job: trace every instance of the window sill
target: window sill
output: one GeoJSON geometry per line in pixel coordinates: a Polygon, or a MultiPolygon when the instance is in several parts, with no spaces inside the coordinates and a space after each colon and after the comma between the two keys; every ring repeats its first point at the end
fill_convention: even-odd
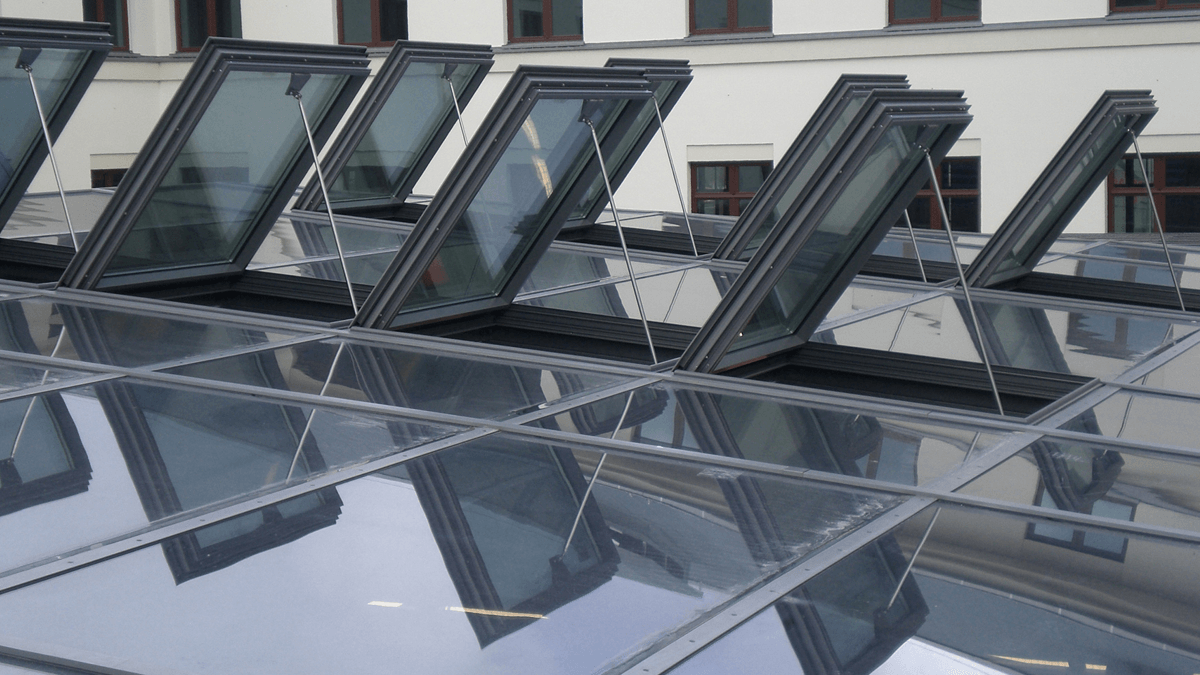
{"type": "Polygon", "coordinates": [[[1159,21],[1175,19],[1195,19],[1200,18],[1200,8],[1192,9],[1169,9],[1163,10],[1151,9],[1111,12],[1104,18],[1109,21],[1125,22],[1146,21],[1159,21]]]}
{"type": "Polygon", "coordinates": [[[726,42],[744,40],[754,40],[775,37],[771,29],[767,28],[761,30],[729,31],[698,33],[688,35],[684,39],[685,43],[708,42],[726,42]]]}
{"type": "Polygon", "coordinates": [[[980,28],[984,26],[983,22],[978,19],[959,21],[935,21],[891,24],[884,29],[885,32],[922,32],[949,31],[980,28]]]}
{"type": "Polygon", "coordinates": [[[501,46],[495,47],[494,51],[499,53],[510,52],[544,51],[565,48],[581,47],[585,44],[584,40],[577,38],[570,38],[559,40],[553,39],[530,41],[511,42],[501,46]]]}

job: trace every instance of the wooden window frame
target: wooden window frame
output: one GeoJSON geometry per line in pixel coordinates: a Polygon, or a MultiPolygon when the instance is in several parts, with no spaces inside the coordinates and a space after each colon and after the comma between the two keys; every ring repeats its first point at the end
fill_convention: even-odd
{"type": "MultiPolygon", "coordinates": [[[[939,186],[943,198],[956,197],[976,197],[981,210],[981,190],[978,186],[972,189],[949,189],[942,185],[942,165],[948,162],[961,162],[967,160],[975,160],[976,164],[981,164],[979,156],[963,156],[961,157],[947,157],[941,162],[936,165],[936,173],[939,186]]],[[[914,228],[944,231],[942,216],[942,204],[938,201],[936,193],[928,182],[916,194],[913,201],[920,199],[929,199],[930,220],[928,229],[922,224],[914,223],[914,228]]],[[[979,233],[981,228],[980,214],[977,214],[976,223],[980,227],[974,230],[960,229],[953,232],[970,233],[979,233]]],[[[952,228],[955,223],[951,222],[952,228]]]]}
{"type": "Polygon", "coordinates": [[[689,12],[689,35],[696,35],[721,34],[748,32],[768,32],[772,30],[773,20],[766,26],[758,26],[742,27],[737,25],[738,5],[742,0],[727,0],[727,13],[728,27],[722,28],[698,29],[696,25],[696,0],[688,0],[689,12]]]}
{"type": "MultiPolygon", "coordinates": [[[[980,21],[981,14],[966,16],[953,16],[947,17],[942,15],[942,0],[931,0],[931,14],[929,18],[904,19],[896,19],[895,12],[895,0],[888,0],[888,25],[902,25],[936,23],[959,22],[980,21]]],[[[983,0],[980,0],[981,5],[983,0]]]]}
{"type": "MultiPolygon", "coordinates": [[[[337,18],[337,34],[339,44],[349,44],[370,47],[391,47],[396,40],[386,41],[382,39],[381,30],[381,0],[370,0],[371,41],[365,43],[355,42],[347,42],[344,33],[345,22],[344,17],[344,0],[337,0],[336,6],[337,18]]],[[[407,40],[407,15],[406,17],[406,36],[398,39],[407,40]]],[[[405,10],[407,14],[407,1],[405,10]]]]}
{"type": "Polygon", "coordinates": [[[1168,0],[1156,0],[1155,6],[1125,7],[1116,7],[1116,0],[1109,0],[1109,13],[1147,12],[1180,10],[1193,9],[1200,9],[1200,1],[1183,4],[1168,5],[1168,0]]]}
{"type": "Polygon", "coordinates": [[[741,210],[739,199],[752,199],[757,192],[744,192],[739,190],[739,178],[737,168],[745,166],[762,166],[765,170],[764,177],[770,174],[773,167],[773,162],[769,160],[744,160],[740,161],[695,162],[689,163],[689,170],[691,194],[690,207],[691,213],[701,213],[698,209],[698,205],[701,200],[718,199],[728,199],[730,206],[730,216],[740,216],[741,210]],[[727,192],[701,192],[697,190],[698,182],[696,170],[703,167],[722,167],[726,168],[727,192]]]}
{"type": "MultiPolygon", "coordinates": [[[[130,33],[130,26],[128,16],[128,0],[117,0],[122,14],[124,29],[124,44],[118,43],[114,37],[112,51],[129,51],[130,33]]],[[[105,17],[103,0],[83,0],[83,6],[92,5],[95,9],[96,21],[103,22],[112,23],[109,17],[105,17]]]]}
{"type": "Polygon", "coordinates": [[[553,35],[552,0],[542,0],[542,23],[543,35],[518,37],[515,34],[515,10],[513,6],[513,0],[506,0],[508,39],[509,43],[543,42],[558,41],[578,41],[583,39],[582,33],[567,35],[553,35]]]}
{"type": "MultiPolygon", "coordinates": [[[[176,45],[178,52],[198,52],[203,46],[189,47],[183,47],[182,0],[174,0],[175,10],[176,45]]],[[[218,24],[217,15],[217,0],[200,0],[205,3],[206,9],[207,30],[206,33],[209,37],[217,36],[217,28],[218,24]]]]}
{"type": "MultiPolygon", "coordinates": [[[[1200,153],[1165,153],[1143,155],[1150,167],[1152,178],[1150,185],[1150,191],[1153,198],[1153,206],[1163,225],[1165,231],[1172,232],[1166,228],[1171,226],[1166,219],[1166,200],[1168,196],[1179,195],[1193,195],[1200,196],[1200,186],[1169,187],[1165,185],[1167,159],[1175,157],[1194,157],[1200,160],[1200,153]]],[[[1128,185],[1116,185],[1116,167],[1107,177],[1106,220],[1106,232],[1115,233],[1115,205],[1116,197],[1146,197],[1146,188],[1144,184],[1128,185]]],[[[1125,155],[1121,161],[1136,160],[1136,155],[1125,155]]],[[[1151,222],[1151,233],[1157,233],[1157,226],[1151,222]]]]}

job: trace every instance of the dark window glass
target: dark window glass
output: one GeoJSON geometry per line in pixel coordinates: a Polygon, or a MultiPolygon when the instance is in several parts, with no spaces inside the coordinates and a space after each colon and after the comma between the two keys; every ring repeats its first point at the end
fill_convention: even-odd
{"type": "Polygon", "coordinates": [[[728,3],[724,0],[694,0],[694,16],[695,26],[697,30],[723,29],[728,27],[728,3]]]}
{"type": "Polygon", "coordinates": [[[1109,178],[1109,231],[1120,233],[1149,233],[1158,231],[1154,216],[1156,211],[1167,232],[1200,232],[1200,155],[1188,155],[1152,155],[1143,157],[1149,179],[1151,198],[1142,177],[1141,163],[1136,156],[1129,156],[1119,161],[1109,178]]]}
{"type": "Polygon", "coordinates": [[[178,38],[178,49],[183,50],[198,50],[209,36],[230,37],[238,38],[242,36],[240,0],[177,0],[178,38]]]}
{"type": "Polygon", "coordinates": [[[771,25],[771,0],[691,0],[691,31],[695,33],[716,32],[728,32],[769,29],[771,25]]]}
{"type": "Polygon", "coordinates": [[[102,170],[91,170],[91,188],[97,188],[116,187],[127,171],[127,169],[106,169],[102,170]]]}
{"type": "Polygon", "coordinates": [[[1110,0],[1110,11],[1119,11],[1158,10],[1172,9],[1195,8],[1200,8],[1200,1],[1196,0],[1110,0]]]}
{"type": "Polygon", "coordinates": [[[83,0],[83,17],[84,21],[105,22],[110,24],[110,31],[113,36],[114,49],[119,50],[128,49],[126,4],[124,0],[83,0]]]}
{"type": "Polygon", "coordinates": [[[366,44],[372,41],[371,0],[342,0],[342,44],[366,44]]]}
{"type": "Polygon", "coordinates": [[[980,17],[980,0],[891,0],[890,9],[890,22],[895,23],[915,23],[944,21],[960,21],[966,19],[975,19],[980,17]]]}
{"type": "Polygon", "coordinates": [[[893,12],[895,20],[928,19],[932,16],[932,0],[894,0],[893,12]]]}
{"type": "Polygon", "coordinates": [[[407,21],[407,2],[403,0],[339,0],[339,14],[340,40],[342,44],[353,44],[373,46],[383,46],[398,40],[407,39],[408,30],[407,21]]]}
{"type": "MultiPolygon", "coordinates": [[[[980,232],[980,158],[976,157],[947,158],[938,167],[939,184],[942,194],[942,208],[938,208],[937,196],[931,185],[927,184],[917,195],[907,209],[909,218],[915,228],[944,229],[942,213],[946,214],[954,231],[980,232]]],[[[902,216],[895,225],[899,227],[908,226],[902,216]]]]}
{"type": "Polygon", "coordinates": [[[1176,156],[1165,158],[1164,162],[1166,170],[1166,187],[1200,187],[1200,156],[1176,156]]]}
{"type": "Polygon", "coordinates": [[[711,215],[738,215],[762,185],[773,165],[769,162],[740,162],[719,164],[692,164],[692,190],[693,212],[711,215]]]}
{"type": "Polygon", "coordinates": [[[1200,195],[1168,195],[1165,200],[1166,222],[1170,224],[1168,230],[1179,232],[1200,232],[1200,195]]]}
{"type": "Polygon", "coordinates": [[[512,41],[550,39],[579,38],[582,34],[582,0],[508,0],[509,22],[509,36],[512,41]]]}
{"type": "Polygon", "coordinates": [[[380,40],[385,43],[408,38],[407,9],[407,0],[379,0],[380,4],[379,22],[380,34],[380,40]]]}

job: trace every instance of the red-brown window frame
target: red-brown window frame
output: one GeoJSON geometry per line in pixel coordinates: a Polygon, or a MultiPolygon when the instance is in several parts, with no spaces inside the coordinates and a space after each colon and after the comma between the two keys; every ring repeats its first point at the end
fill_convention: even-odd
{"type": "Polygon", "coordinates": [[[895,4],[896,0],[888,0],[888,13],[889,25],[923,24],[928,23],[953,22],[977,21],[981,18],[981,14],[966,16],[952,16],[948,17],[942,16],[942,0],[930,0],[931,4],[931,14],[930,18],[902,19],[895,19],[895,4]]]}
{"type": "MultiPolygon", "coordinates": [[[[194,52],[199,51],[202,47],[183,47],[183,40],[182,11],[181,0],[174,0],[177,50],[181,52],[194,52]]],[[[202,0],[206,4],[207,36],[213,36],[217,35],[217,17],[216,4],[217,0],[202,0]]]]}
{"type": "Polygon", "coordinates": [[[1124,7],[1118,8],[1116,5],[1116,0],[1109,0],[1109,9],[1110,13],[1140,12],[1145,12],[1171,10],[1196,9],[1200,8],[1200,2],[1191,2],[1183,4],[1168,5],[1168,0],[1156,0],[1155,6],[1124,7]]]}
{"type": "Polygon", "coordinates": [[[515,10],[513,6],[513,0],[506,0],[508,39],[510,43],[536,42],[582,40],[582,34],[560,35],[552,34],[553,27],[552,0],[542,0],[542,20],[543,36],[515,37],[515,10]]]}
{"type": "MultiPolygon", "coordinates": [[[[920,199],[929,199],[930,221],[928,229],[922,224],[914,222],[914,228],[922,229],[944,230],[942,215],[942,205],[931,185],[927,182],[916,194],[913,201],[920,199]]],[[[980,157],[948,157],[942,162],[937,164],[935,171],[941,192],[943,198],[960,197],[973,197],[980,199],[981,191],[979,187],[968,189],[959,188],[955,189],[947,188],[942,185],[942,167],[944,163],[949,162],[973,160],[980,163],[980,157]]],[[[961,229],[953,231],[957,232],[979,232],[981,227],[979,215],[977,213],[976,224],[979,228],[973,230],[961,229]]],[[[952,220],[951,227],[956,224],[952,220]]]]}
{"type": "Polygon", "coordinates": [[[689,34],[695,35],[718,34],[744,32],[762,32],[771,30],[772,25],[743,27],[737,26],[737,4],[744,0],[727,0],[727,17],[729,25],[723,28],[697,29],[696,24],[696,0],[688,0],[689,10],[689,34]]]}
{"type": "MultiPolygon", "coordinates": [[[[1163,153],[1165,154],[1144,155],[1144,159],[1149,164],[1153,178],[1150,189],[1154,209],[1163,225],[1164,229],[1170,226],[1166,219],[1166,197],[1172,195],[1200,195],[1200,186],[1169,187],[1165,185],[1166,175],[1166,162],[1168,158],[1174,157],[1197,156],[1197,153],[1163,153]]],[[[1115,198],[1119,196],[1146,197],[1146,184],[1128,185],[1116,185],[1116,168],[1107,177],[1107,200],[1106,208],[1107,232],[1111,233],[1115,232],[1115,198]]],[[[1136,155],[1126,155],[1121,161],[1136,159],[1136,155]]],[[[1151,222],[1151,232],[1157,232],[1157,225],[1151,222]]]]}
{"type": "Polygon", "coordinates": [[[739,190],[739,176],[738,167],[747,166],[761,166],[765,168],[764,177],[770,173],[773,168],[773,162],[768,160],[756,161],[694,162],[689,164],[691,195],[690,209],[692,213],[701,213],[698,209],[698,205],[701,200],[716,199],[729,199],[731,216],[739,216],[741,212],[739,200],[752,198],[757,192],[744,192],[739,190]],[[697,188],[698,184],[697,169],[703,167],[722,167],[726,168],[727,192],[699,192],[697,188]]]}
{"type": "MultiPolygon", "coordinates": [[[[118,0],[120,10],[123,15],[123,19],[125,43],[119,45],[114,38],[113,51],[129,51],[130,30],[128,16],[128,0],[118,0]]],[[[83,0],[83,6],[91,5],[95,7],[96,11],[96,21],[112,23],[109,17],[105,17],[103,0],[83,0]]]]}
{"type": "Polygon", "coordinates": [[[344,31],[344,0],[337,0],[337,27],[339,44],[351,44],[370,47],[391,47],[395,41],[383,41],[381,35],[381,7],[380,0],[370,0],[370,15],[372,31],[371,41],[364,43],[350,43],[345,40],[344,31]]]}

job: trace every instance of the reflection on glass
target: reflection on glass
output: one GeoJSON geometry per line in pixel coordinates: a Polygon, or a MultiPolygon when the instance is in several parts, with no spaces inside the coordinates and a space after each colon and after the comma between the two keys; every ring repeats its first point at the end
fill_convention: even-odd
{"type": "Polygon", "coordinates": [[[404,302],[403,311],[497,295],[515,271],[544,225],[594,152],[591,130],[580,118],[584,105],[601,138],[627,101],[612,98],[599,102],[574,99],[542,99],[537,102],[458,222],[417,286],[404,302]]]}
{"type": "MultiPolygon", "coordinates": [[[[943,262],[953,264],[954,260],[950,246],[943,231],[935,235],[928,235],[916,231],[917,249],[923,262],[943,262]]],[[[912,240],[908,233],[906,228],[899,233],[892,231],[882,240],[875,250],[873,255],[902,258],[916,260],[916,254],[912,246],[912,240]]],[[[962,236],[956,236],[956,244],[961,262],[967,264],[973,261],[980,251],[979,246],[967,243],[962,236]]]]}
{"type": "MultiPolygon", "coordinates": [[[[337,257],[337,249],[329,223],[301,218],[281,218],[275,225],[255,255],[247,269],[262,269],[292,262],[301,262],[307,259],[337,257]]],[[[408,229],[359,226],[342,222],[338,222],[338,233],[343,252],[347,257],[365,253],[382,252],[395,253],[410,233],[408,229]]],[[[340,265],[336,265],[337,279],[341,279],[340,265]]]]}
{"type": "MultiPolygon", "coordinates": [[[[449,84],[442,77],[448,64],[413,61],[407,67],[392,92],[342,170],[329,186],[329,198],[336,203],[362,199],[395,198],[410,180],[416,161],[428,151],[436,131],[447,117],[456,114],[449,84]]],[[[462,92],[479,68],[475,64],[458,64],[450,75],[455,91],[462,92]]]]}
{"type": "Polygon", "coordinates": [[[339,343],[320,342],[303,344],[176,368],[168,372],[200,378],[314,394],[322,393],[329,396],[480,418],[507,417],[617,381],[615,377],[596,373],[498,363],[487,360],[346,342],[339,354],[339,343]]]}
{"type": "Polygon", "coordinates": [[[25,399],[17,399],[0,402],[0,516],[86,491],[92,472],[77,429],[60,394],[48,394],[25,399]]]}
{"type": "Polygon", "coordinates": [[[1172,446],[1200,449],[1200,441],[1186,424],[1181,424],[1180,420],[1194,419],[1200,412],[1200,402],[1192,399],[1153,394],[1118,392],[1062,426],[1065,430],[1082,432],[1172,446]]]}
{"type": "MultiPolygon", "coordinates": [[[[923,155],[915,143],[916,136],[924,131],[922,127],[907,125],[891,127],[880,139],[794,258],[788,264],[787,271],[758,309],[730,348],[730,352],[794,333],[820,297],[815,286],[825,283],[838,272],[907,179],[923,155]]],[[[725,356],[722,364],[731,365],[737,357],[725,356]]]]}
{"type": "Polygon", "coordinates": [[[494,435],[337,486],[337,521],[181,584],[159,547],[139,550],[0,596],[0,612],[23,618],[4,627],[5,639],[112,656],[135,654],[146,668],[228,673],[367,672],[403,653],[405,668],[437,673],[593,673],[602,671],[708,615],[781,568],[830,543],[900,502],[896,497],[752,474],[710,470],[701,464],[609,456],[582,511],[579,529],[566,547],[582,496],[601,456],[591,451],[548,447],[514,437],[494,435]],[[45,600],[63,591],[74,597],[70,613],[45,600]],[[246,660],[247,650],[267,650],[275,656],[265,662],[246,660]],[[89,593],[75,594],[76,584],[85,584],[89,593]]]}
{"type": "MultiPolygon", "coordinates": [[[[0,235],[5,238],[16,239],[69,247],[73,246],[65,219],[60,195],[55,193],[26,193],[18,203],[0,235]]],[[[72,225],[81,243],[95,224],[113,194],[109,190],[67,191],[66,196],[72,225]]]]}
{"type": "MultiPolygon", "coordinates": [[[[16,67],[23,48],[14,46],[0,46],[0,118],[5,122],[0,127],[0,201],[8,198],[11,182],[19,171],[28,170],[25,164],[27,155],[40,143],[44,143],[42,129],[27,73],[16,67]]],[[[32,65],[43,109],[48,119],[52,118],[89,56],[90,51],[49,48],[43,48],[32,65]]]]}
{"type": "MultiPolygon", "coordinates": [[[[690,268],[679,271],[638,277],[637,285],[648,320],[682,326],[699,327],[708,320],[713,310],[732,284],[735,275],[724,271],[701,268],[690,268]]],[[[631,283],[626,280],[600,286],[578,289],[567,289],[560,293],[521,300],[520,304],[614,317],[641,319],[631,283]]]]}
{"type": "Polygon", "coordinates": [[[678,448],[787,466],[917,486],[938,477],[962,464],[967,453],[976,454],[996,444],[1000,436],[922,421],[880,417],[780,403],[763,399],[710,393],[665,385],[637,389],[627,411],[628,394],[621,394],[545,419],[538,425],[589,435],[611,437],[620,418],[625,417],[615,438],[638,443],[678,448]]]}
{"type": "MultiPolygon", "coordinates": [[[[569,250],[559,250],[552,247],[539,260],[533,271],[522,287],[519,293],[529,293],[578,284],[600,281],[607,279],[628,278],[628,267],[623,257],[616,255],[599,255],[587,254],[569,250]]],[[[669,267],[669,263],[633,260],[634,273],[640,275],[659,271],[669,267]]]]}
{"type": "Polygon", "coordinates": [[[1122,563],[1084,549],[1042,541],[1033,532],[1057,527],[1054,523],[943,507],[895,603],[887,607],[898,577],[912,558],[933,514],[930,508],[862,550],[849,556],[670,672],[674,675],[715,675],[732,672],[892,674],[1021,673],[1031,675],[1053,672],[1164,673],[1200,673],[1195,627],[1200,619],[1200,586],[1192,572],[1193,550],[1161,540],[1118,535],[1094,528],[1079,528],[1080,539],[1103,545],[1113,536],[1127,549],[1122,563]],[[754,654],[749,670],[724,668],[738,655],[754,654]],[[775,667],[754,671],[760,661],[775,667]]]}
{"type": "MultiPolygon", "coordinates": [[[[306,135],[295,100],[286,94],[293,75],[286,72],[252,72],[231,70],[153,194],[107,270],[106,275],[232,261],[250,234],[250,229],[274,197],[279,183],[301,153],[309,152],[306,135]]],[[[311,121],[320,123],[348,76],[316,74],[303,86],[304,103],[311,121]]]]}

